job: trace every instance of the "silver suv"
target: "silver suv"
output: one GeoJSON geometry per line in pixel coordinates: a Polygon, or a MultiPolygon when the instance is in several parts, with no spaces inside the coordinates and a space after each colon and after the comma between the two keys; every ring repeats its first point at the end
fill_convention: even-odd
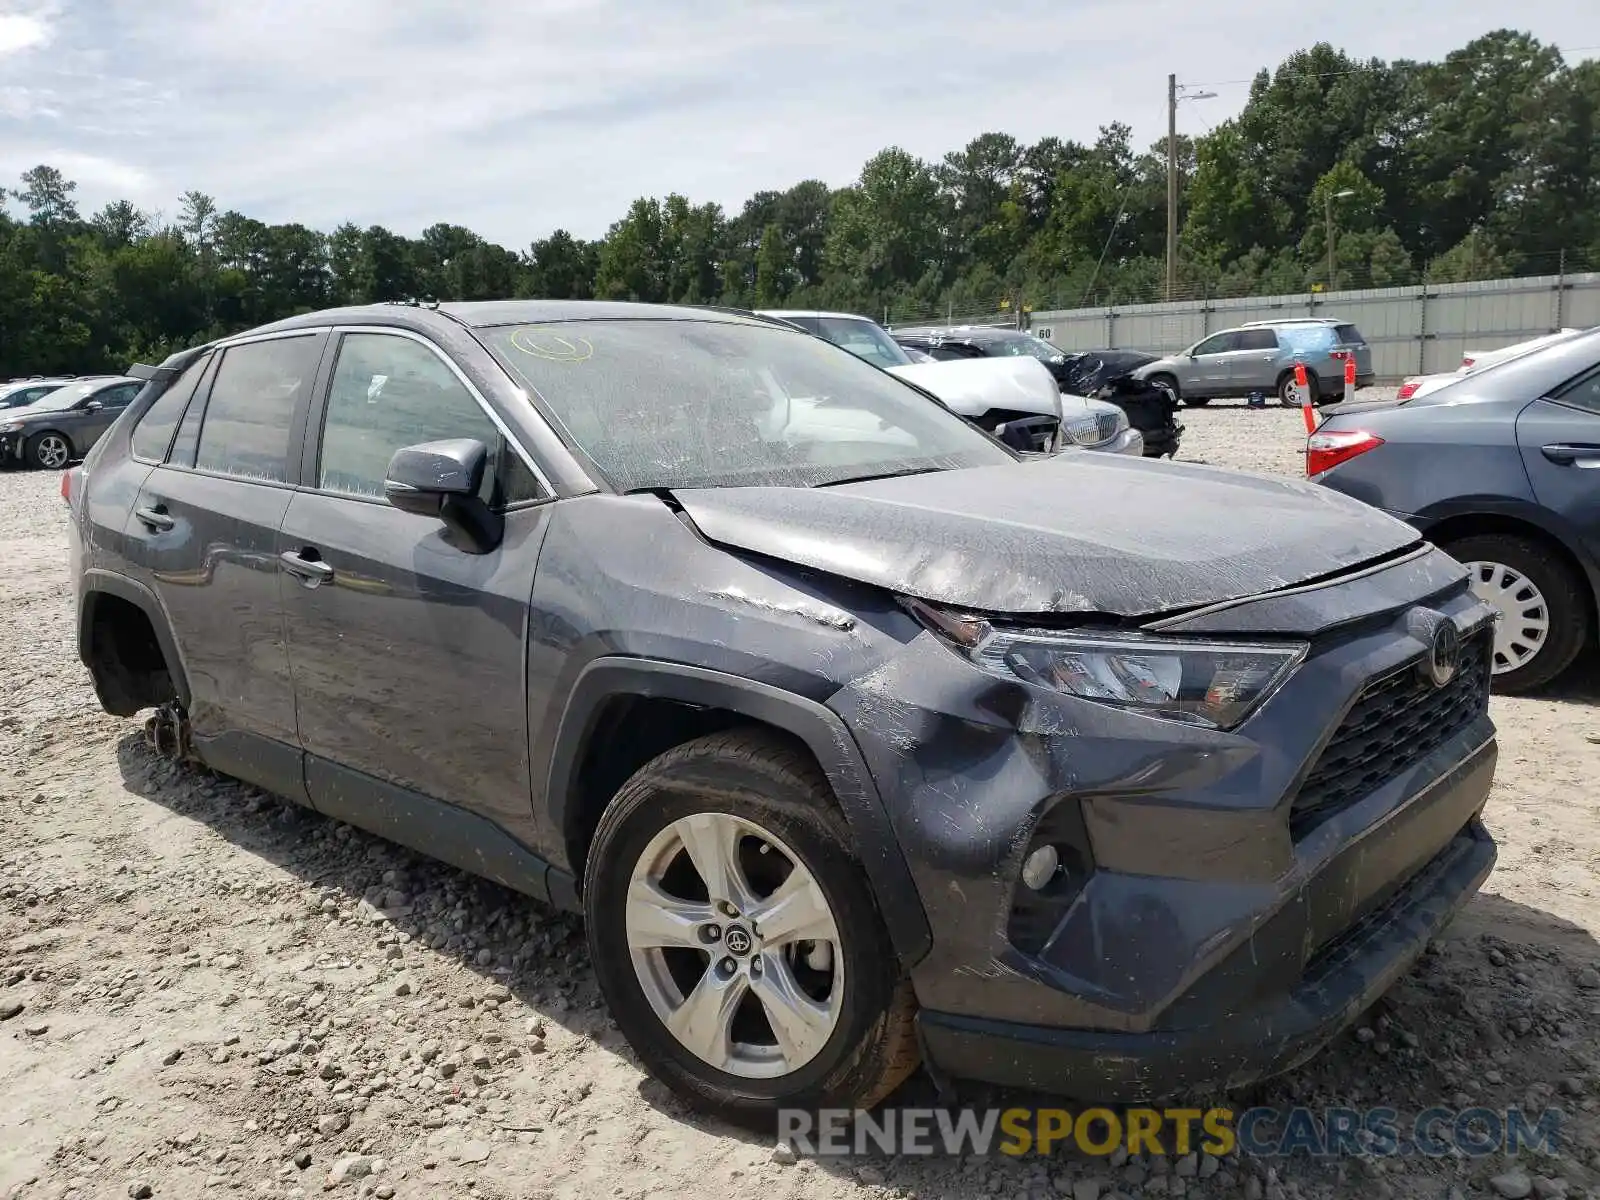
{"type": "Polygon", "coordinates": [[[1348,355],[1355,355],[1357,389],[1370,386],[1374,379],[1371,350],[1356,326],[1347,322],[1319,317],[1252,322],[1207,336],[1195,345],[1137,369],[1137,377],[1172,388],[1188,406],[1201,407],[1214,398],[1245,397],[1254,392],[1275,392],[1284,405],[1299,404],[1293,389],[1295,363],[1305,363],[1313,403],[1333,402],[1343,398],[1344,365],[1348,355]]]}

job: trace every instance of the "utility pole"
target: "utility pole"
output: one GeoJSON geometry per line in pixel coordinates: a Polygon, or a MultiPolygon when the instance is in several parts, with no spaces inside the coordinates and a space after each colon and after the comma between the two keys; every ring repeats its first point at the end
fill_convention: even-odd
{"type": "Polygon", "coordinates": [[[1176,288],[1177,198],[1178,194],[1177,169],[1176,122],[1178,97],[1176,76],[1174,72],[1168,78],[1167,198],[1166,275],[1166,288],[1165,297],[1168,302],[1173,301],[1176,288]]]}
{"type": "Polygon", "coordinates": [[[1333,193],[1328,193],[1325,197],[1325,233],[1327,242],[1328,276],[1329,281],[1328,288],[1330,292],[1338,290],[1337,271],[1333,217],[1333,200],[1351,197],[1356,193],[1351,189],[1346,189],[1333,193]]]}

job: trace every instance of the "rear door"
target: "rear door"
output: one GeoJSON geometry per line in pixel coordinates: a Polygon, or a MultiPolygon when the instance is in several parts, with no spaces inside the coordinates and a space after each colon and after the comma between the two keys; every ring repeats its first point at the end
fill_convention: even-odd
{"type": "Polygon", "coordinates": [[[180,422],[173,404],[154,425],[155,406],[134,432],[134,453],[166,453],[141,484],[124,532],[128,558],[138,577],[154,590],[166,612],[189,678],[191,725],[208,763],[296,799],[304,796],[280,590],[277,545],[279,529],[299,479],[300,449],[312,387],[327,338],[327,331],[308,331],[235,342],[213,355],[180,422]]]}
{"type": "Polygon", "coordinates": [[[1223,356],[1228,360],[1230,390],[1236,394],[1247,394],[1253,391],[1272,392],[1276,387],[1279,353],[1279,345],[1276,333],[1270,328],[1251,328],[1238,331],[1237,347],[1223,356]]]}
{"type": "Polygon", "coordinates": [[[514,830],[530,813],[525,635],[538,553],[546,530],[551,493],[444,350],[418,335],[389,328],[339,331],[326,396],[312,412],[301,490],[293,496],[278,540],[285,615],[308,789],[316,806],[404,840],[400,796],[363,782],[362,776],[479,813],[514,830]],[[401,447],[448,438],[476,438],[492,449],[485,499],[505,514],[505,536],[495,551],[478,555],[456,545],[440,520],[399,511],[383,499],[389,459],[401,447]]]}
{"type": "Polygon", "coordinates": [[[1238,331],[1226,331],[1207,338],[1193,347],[1187,360],[1180,357],[1178,361],[1179,389],[1184,394],[1204,397],[1224,395],[1228,390],[1231,382],[1232,363],[1229,355],[1237,348],[1238,331]]]}
{"type": "Polygon", "coordinates": [[[1593,565],[1600,565],[1600,363],[1585,373],[1525,408],[1517,420],[1518,443],[1537,501],[1558,514],[1579,537],[1593,565]]]}

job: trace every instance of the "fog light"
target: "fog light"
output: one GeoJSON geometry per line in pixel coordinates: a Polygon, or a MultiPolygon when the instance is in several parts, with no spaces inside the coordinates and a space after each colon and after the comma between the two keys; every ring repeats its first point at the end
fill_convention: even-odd
{"type": "Polygon", "coordinates": [[[1056,873],[1059,863],[1058,853],[1054,845],[1045,845],[1029,855],[1023,865],[1021,876],[1023,881],[1029,888],[1038,891],[1047,886],[1056,873]]]}

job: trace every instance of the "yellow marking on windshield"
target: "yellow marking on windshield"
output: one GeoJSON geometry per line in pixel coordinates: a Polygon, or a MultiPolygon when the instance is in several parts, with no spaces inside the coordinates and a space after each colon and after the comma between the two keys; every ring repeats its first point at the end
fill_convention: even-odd
{"type": "Polygon", "coordinates": [[[523,353],[553,362],[574,364],[588,361],[594,354],[594,347],[587,339],[580,337],[569,338],[551,334],[539,337],[526,330],[519,330],[511,335],[510,344],[523,353]]]}

